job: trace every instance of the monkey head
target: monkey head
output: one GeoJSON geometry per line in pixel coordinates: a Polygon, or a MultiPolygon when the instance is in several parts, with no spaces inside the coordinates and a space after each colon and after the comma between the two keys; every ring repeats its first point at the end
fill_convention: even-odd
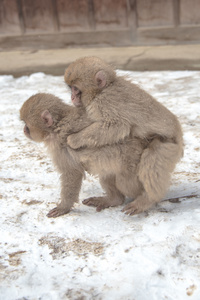
{"type": "Polygon", "coordinates": [[[24,133],[28,138],[37,142],[43,142],[49,135],[53,130],[59,120],[58,117],[61,118],[64,112],[62,110],[62,105],[59,105],[59,103],[63,104],[61,100],[56,97],[52,97],[52,95],[41,93],[35,95],[30,97],[27,101],[25,101],[20,110],[20,118],[25,124],[24,129],[24,133]]]}
{"type": "Polygon", "coordinates": [[[97,57],[85,57],[77,60],[69,65],[65,72],[64,78],[66,83],[71,89],[71,97],[72,101],[75,106],[82,106],[86,107],[95,97],[99,93],[104,89],[110,85],[116,78],[116,74],[112,67],[97,57]]]}

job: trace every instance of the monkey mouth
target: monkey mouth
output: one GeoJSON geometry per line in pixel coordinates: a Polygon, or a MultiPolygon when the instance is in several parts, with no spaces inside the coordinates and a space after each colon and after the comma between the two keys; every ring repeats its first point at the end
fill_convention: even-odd
{"type": "Polygon", "coordinates": [[[81,101],[81,93],[80,91],[77,95],[76,93],[76,96],[72,96],[71,99],[73,104],[78,107],[78,106],[82,106],[81,101]]]}

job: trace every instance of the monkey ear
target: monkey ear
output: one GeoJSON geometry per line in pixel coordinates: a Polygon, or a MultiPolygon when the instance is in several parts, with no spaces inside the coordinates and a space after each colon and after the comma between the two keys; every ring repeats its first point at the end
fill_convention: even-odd
{"type": "Polygon", "coordinates": [[[99,88],[104,88],[106,86],[107,80],[105,72],[101,70],[102,71],[98,71],[95,76],[95,80],[99,88]]]}
{"type": "Polygon", "coordinates": [[[53,122],[53,120],[52,116],[48,110],[46,110],[42,112],[41,117],[45,125],[48,127],[52,126],[53,122]]]}

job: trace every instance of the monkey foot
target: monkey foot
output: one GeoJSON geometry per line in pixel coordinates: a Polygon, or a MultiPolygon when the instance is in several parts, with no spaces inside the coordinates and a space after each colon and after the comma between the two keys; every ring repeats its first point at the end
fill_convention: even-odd
{"type": "Polygon", "coordinates": [[[130,215],[135,215],[143,212],[148,210],[153,204],[153,202],[151,202],[146,194],[147,193],[143,193],[143,194],[138,196],[135,200],[126,205],[123,209],[122,212],[125,212],[125,214],[130,215]]]}
{"type": "Polygon", "coordinates": [[[151,206],[150,204],[145,202],[144,199],[136,199],[136,200],[126,205],[122,210],[123,213],[124,211],[126,215],[130,215],[131,216],[139,214],[145,211],[151,206]]]}
{"type": "Polygon", "coordinates": [[[100,212],[102,210],[111,206],[116,206],[114,205],[110,203],[109,204],[109,199],[105,197],[91,197],[86,199],[81,202],[85,205],[92,206],[96,207],[96,211],[100,212]]]}
{"type": "Polygon", "coordinates": [[[51,218],[55,218],[68,213],[68,212],[71,210],[62,208],[56,207],[52,209],[52,211],[51,209],[47,215],[47,217],[51,218]]]}
{"type": "Polygon", "coordinates": [[[143,208],[145,207],[141,207],[141,205],[137,205],[137,203],[133,203],[136,201],[134,201],[128,204],[123,208],[122,212],[125,212],[125,214],[130,215],[134,215],[144,212],[144,210],[147,210],[143,208]]]}

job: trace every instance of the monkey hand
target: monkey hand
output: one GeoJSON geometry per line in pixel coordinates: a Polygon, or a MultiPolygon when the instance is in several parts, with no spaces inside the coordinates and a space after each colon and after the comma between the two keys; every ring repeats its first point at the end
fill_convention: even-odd
{"type": "Polygon", "coordinates": [[[67,139],[67,143],[69,147],[76,150],[77,149],[81,148],[81,147],[85,146],[82,140],[78,134],[73,134],[69,135],[67,139]]]}
{"type": "Polygon", "coordinates": [[[70,210],[70,209],[62,207],[56,206],[58,207],[56,207],[49,211],[49,214],[48,212],[47,217],[51,218],[55,218],[68,213],[70,210]]]}

